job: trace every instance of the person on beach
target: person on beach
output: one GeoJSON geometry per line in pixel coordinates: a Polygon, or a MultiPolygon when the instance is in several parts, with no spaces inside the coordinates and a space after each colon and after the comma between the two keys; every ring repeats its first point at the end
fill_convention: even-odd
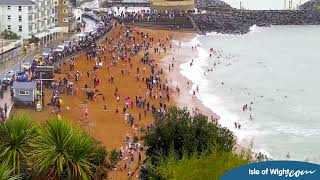
{"type": "Polygon", "coordinates": [[[4,108],[4,116],[7,117],[8,108],[7,103],[5,103],[4,108]]]}
{"type": "Polygon", "coordinates": [[[86,108],[85,111],[84,118],[87,118],[88,116],[88,108],[86,108]]]}

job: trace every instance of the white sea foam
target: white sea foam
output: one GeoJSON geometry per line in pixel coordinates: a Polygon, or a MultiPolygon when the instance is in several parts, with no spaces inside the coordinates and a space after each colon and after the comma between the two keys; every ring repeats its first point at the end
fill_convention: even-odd
{"type": "MultiPolygon", "coordinates": [[[[240,117],[235,114],[231,113],[227,108],[223,106],[223,99],[213,94],[208,93],[207,90],[209,89],[207,76],[203,75],[208,65],[209,49],[204,49],[201,43],[198,39],[199,35],[190,42],[193,46],[198,45],[197,49],[198,53],[197,58],[195,58],[192,66],[190,66],[191,60],[185,63],[180,65],[181,71],[179,72],[194,83],[192,88],[189,93],[192,94],[197,85],[198,85],[201,92],[197,94],[197,98],[208,108],[212,110],[215,113],[220,116],[219,122],[222,126],[234,131],[240,141],[246,136],[245,131],[241,131],[237,129],[235,129],[234,122],[240,122],[240,117]]],[[[176,43],[178,42],[173,42],[176,43]]]]}
{"type": "Polygon", "coordinates": [[[274,26],[272,27],[252,27],[250,33],[241,36],[210,33],[205,36],[198,36],[190,42],[182,44],[182,48],[189,48],[198,44],[197,55],[192,66],[190,67],[191,59],[180,67],[181,73],[193,82],[193,90],[198,84],[200,91],[197,96],[204,105],[220,116],[220,124],[234,131],[240,143],[246,146],[253,142],[253,151],[262,152],[276,159],[286,159],[288,151],[292,160],[303,160],[307,159],[312,162],[320,162],[318,139],[320,135],[319,125],[320,109],[319,95],[320,87],[317,83],[317,79],[319,60],[313,49],[318,46],[319,36],[313,36],[320,33],[320,26],[294,26],[290,27],[274,26]],[[221,50],[222,56],[218,61],[217,57],[209,58],[209,48],[221,50]],[[244,104],[249,104],[253,101],[252,111],[243,112],[241,108],[244,104]],[[241,130],[234,128],[234,122],[240,122],[241,130]],[[230,53],[236,58],[230,59],[224,57],[230,53]],[[212,67],[214,71],[203,74],[207,69],[212,67]],[[213,62],[221,61],[221,64],[214,67],[213,62]],[[249,115],[253,115],[253,120],[250,120],[249,115]],[[223,80],[224,85],[220,85],[223,80]]]}

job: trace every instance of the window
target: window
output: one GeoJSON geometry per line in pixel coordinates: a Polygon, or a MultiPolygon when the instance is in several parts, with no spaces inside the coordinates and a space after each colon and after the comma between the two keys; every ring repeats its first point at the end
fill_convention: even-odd
{"type": "Polygon", "coordinates": [[[11,25],[8,25],[7,28],[7,30],[11,31],[11,25]]]}
{"type": "Polygon", "coordinates": [[[19,22],[22,22],[22,16],[20,15],[18,16],[19,22]]]}
{"type": "Polygon", "coordinates": [[[67,18],[63,18],[63,22],[68,22],[68,19],[67,18]]]}
{"type": "Polygon", "coordinates": [[[19,90],[19,95],[26,96],[30,95],[29,94],[29,91],[23,90],[19,90]]]}
{"type": "Polygon", "coordinates": [[[22,6],[18,6],[18,11],[21,12],[22,10],[22,6]]]}
{"type": "Polygon", "coordinates": [[[19,32],[22,32],[22,26],[20,25],[18,26],[19,32]]]}
{"type": "Polygon", "coordinates": [[[65,9],[64,8],[63,13],[67,13],[67,10],[65,9]]]}
{"type": "Polygon", "coordinates": [[[66,4],[66,1],[63,1],[63,4],[66,4]]]}
{"type": "Polygon", "coordinates": [[[11,20],[11,15],[8,15],[7,18],[9,20],[11,20]]]}
{"type": "Polygon", "coordinates": [[[10,10],[11,8],[11,6],[7,6],[7,10],[10,10]]]}

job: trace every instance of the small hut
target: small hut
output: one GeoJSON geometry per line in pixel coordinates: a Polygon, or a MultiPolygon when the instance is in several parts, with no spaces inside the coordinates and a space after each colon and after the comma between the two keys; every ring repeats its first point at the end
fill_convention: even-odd
{"type": "Polygon", "coordinates": [[[36,90],[37,86],[36,82],[19,82],[15,81],[13,84],[12,88],[13,90],[13,97],[16,105],[31,105],[34,103],[36,95],[36,90]]]}

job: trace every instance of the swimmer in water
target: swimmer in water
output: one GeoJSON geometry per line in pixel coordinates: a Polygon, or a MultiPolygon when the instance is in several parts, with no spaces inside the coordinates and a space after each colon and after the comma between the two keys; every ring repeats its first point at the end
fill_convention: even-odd
{"type": "Polygon", "coordinates": [[[288,158],[289,160],[290,156],[289,151],[286,156],[286,158],[288,158]]]}

